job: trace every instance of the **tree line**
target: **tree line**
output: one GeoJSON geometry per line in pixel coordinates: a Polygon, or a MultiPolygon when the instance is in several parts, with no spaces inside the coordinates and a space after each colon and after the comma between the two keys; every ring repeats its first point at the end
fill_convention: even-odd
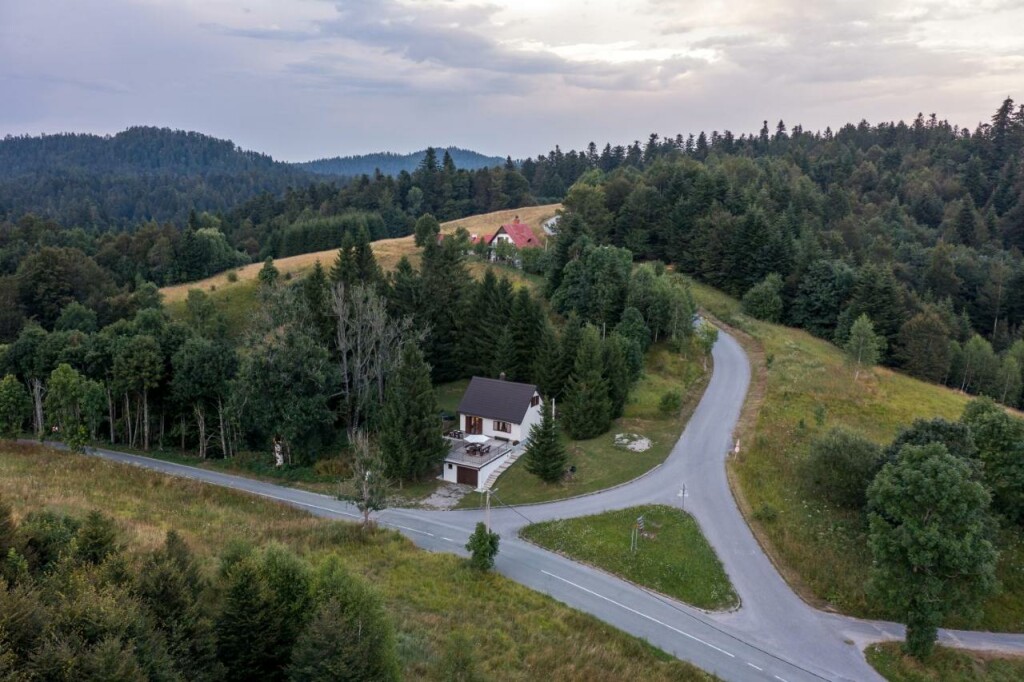
{"type": "Polygon", "coordinates": [[[730,141],[718,135],[686,152],[651,153],[649,163],[586,172],[568,192],[564,203],[567,216],[577,217],[594,243],[629,249],[638,260],[658,259],[744,300],[744,309],[754,316],[803,328],[823,338],[846,344],[855,321],[865,315],[884,341],[880,361],[916,376],[1016,405],[1021,402],[1024,314],[1024,175],[1024,108],[1007,99],[988,123],[972,131],[920,116],[911,124],[850,125],[821,136],[779,125],[774,132],[730,141]]]}
{"type": "Polygon", "coordinates": [[[0,674],[15,679],[86,680],[289,680],[399,680],[400,674],[394,626],[378,593],[345,570],[336,555],[314,567],[281,545],[271,544],[258,550],[248,545],[235,545],[222,552],[215,575],[209,575],[181,536],[171,529],[160,548],[144,552],[130,552],[113,521],[96,510],[81,518],[49,511],[32,512],[16,523],[9,506],[0,500],[0,661],[0,674]]]}

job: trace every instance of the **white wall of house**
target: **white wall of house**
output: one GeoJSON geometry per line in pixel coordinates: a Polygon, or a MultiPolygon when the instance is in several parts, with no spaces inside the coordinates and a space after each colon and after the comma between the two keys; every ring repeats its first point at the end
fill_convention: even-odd
{"type": "MultiPolygon", "coordinates": [[[[496,471],[511,455],[507,453],[502,456],[497,458],[478,470],[478,486],[484,485],[494,471],[496,471]]],[[[443,479],[448,482],[457,483],[458,464],[445,461],[443,468],[443,479]]]]}
{"type": "MultiPolygon", "coordinates": [[[[496,419],[482,418],[482,435],[512,442],[519,442],[528,438],[533,425],[538,424],[541,420],[541,410],[543,403],[539,401],[538,405],[529,407],[521,424],[510,423],[510,431],[500,431],[495,428],[496,419]]],[[[469,415],[460,413],[459,418],[460,429],[465,433],[469,433],[468,426],[468,419],[469,415]]]]}
{"type": "Polygon", "coordinates": [[[529,438],[532,426],[539,424],[542,418],[542,413],[543,401],[540,401],[537,406],[532,406],[528,409],[520,426],[520,436],[517,440],[525,440],[529,438]]]}

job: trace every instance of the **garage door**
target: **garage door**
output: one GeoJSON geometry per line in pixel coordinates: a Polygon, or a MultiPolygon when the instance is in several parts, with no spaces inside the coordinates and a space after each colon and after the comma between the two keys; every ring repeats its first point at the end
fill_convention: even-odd
{"type": "Polygon", "coordinates": [[[459,466],[457,472],[457,482],[461,484],[467,484],[476,487],[478,484],[478,471],[475,469],[459,466]]]}

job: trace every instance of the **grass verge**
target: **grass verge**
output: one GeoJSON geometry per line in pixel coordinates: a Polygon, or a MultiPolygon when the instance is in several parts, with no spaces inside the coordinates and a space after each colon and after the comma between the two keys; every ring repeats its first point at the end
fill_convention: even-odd
{"type": "MultiPolygon", "coordinates": [[[[705,372],[698,353],[692,349],[674,354],[665,344],[658,344],[649,351],[645,360],[645,374],[631,392],[623,417],[613,422],[611,429],[603,435],[584,441],[565,440],[571,463],[577,468],[574,478],[555,484],[545,483],[526,471],[525,459],[520,458],[495,483],[502,502],[509,505],[550,501],[598,491],[632,480],[664,461],[679,437],[704,392],[711,372],[705,372]],[[621,433],[634,433],[650,439],[652,446],[644,452],[635,452],[614,444],[615,436],[621,433]],[[679,390],[684,397],[684,406],[678,415],[665,415],[658,410],[659,400],[668,390],[679,390]]],[[[457,508],[476,508],[481,505],[483,496],[476,492],[466,495],[460,502],[457,508]]]]}
{"type": "Polygon", "coordinates": [[[937,648],[932,656],[924,662],[903,654],[900,643],[891,642],[869,646],[865,653],[868,661],[881,675],[891,682],[1015,682],[1024,679],[1024,658],[1001,656],[997,654],[941,648],[937,648]]]}
{"type": "Polygon", "coordinates": [[[682,510],[662,505],[646,505],[590,516],[532,524],[520,530],[522,537],[543,547],[592,565],[628,580],[697,607],[710,610],[727,609],[737,606],[738,599],[719,560],[694,519],[682,510]],[[638,550],[634,553],[630,547],[630,534],[637,518],[643,515],[645,530],[638,542],[638,550]]]}
{"type": "MultiPolygon", "coordinates": [[[[745,409],[739,429],[742,450],[728,461],[730,479],[740,507],[758,539],[794,589],[810,603],[860,617],[894,618],[898,616],[869,600],[865,586],[871,570],[871,555],[867,548],[866,521],[861,513],[839,509],[827,504],[806,487],[801,469],[812,441],[834,426],[846,426],[877,442],[888,443],[902,427],[919,418],[958,419],[970,397],[878,367],[855,382],[839,348],[799,330],[760,322],[743,315],[738,302],[711,288],[693,282],[692,291],[700,305],[721,320],[750,336],[741,339],[755,363],[755,381],[749,401],[763,400],[760,409],[745,409]]],[[[952,618],[946,626],[1004,631],[1024,631],[1024,536],[1017,530],[1004,530],[998,541],[1002,554],[996,571],[1004,589],[985,603],[980,621],[952,618]]]]}
{"type": "Polygon", "coordinates": [[[479,675],[487,679],[518,680],[708,680],[712,677],[612,627],[497,575],[473,572],[456,556],[423,552],[397,533],[382,530],[364,535],[355,525],[318,519],[291,507],[238,492],[93,458],[34,447],[0,443],[0,497],[11,503],[18,518],[34,510],[49,508],[80,516],[95,508],[115,518],[131,549],[146,550],[160,546],[168,529],[177,529],[198,554],[206,570],[215,570],[217,554],[233,542],[280,542],[314,562],[336,553],[348,570],[370,582],[381,594],[398,631],[399,652],[405,679],[445,680],[445,654],[462,638],[466,638],[479,675]]]}

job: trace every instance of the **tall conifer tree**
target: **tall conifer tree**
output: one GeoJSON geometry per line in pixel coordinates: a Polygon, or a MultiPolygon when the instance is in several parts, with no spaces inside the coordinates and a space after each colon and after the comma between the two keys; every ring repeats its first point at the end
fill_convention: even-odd
{"type": "Polygon", "coordinates": [[[562,416],[565,427],[570,436],[578,440],[591,438],[601,434],[609,428],[612,406],[609,397],[608,383],[604,375],[605,364],[602,354],[602,342],[595,327],[588,326],[583,331],[572,374],[567,385],[565,398],[562,404],[562,416]]]}
{"type": "Polygon", "coordinates": [[[415,480],[429,473],[433,467],[440,463],[447,451],[445,442],[441,435],[436,397],[430,378],[430,369],[416,345],[408,342],[403,348],[401,360],[396,372],[390,379],[382,417],[380,440],[382,454],[387,464],[389,476],[405,480],[415,480]]]}
{"type": "Polygon", "coordinates": [[[547,483],[559,482],[564,474],[568,460],[568,455],[559,437],[558,428],[554,418],[551,400],[544,400],[542,408],[542,418],[540,423],[535,425],[531,428],[528,446],[525,453],[526,468],[528,472],[537,476],[547,483]]]}

